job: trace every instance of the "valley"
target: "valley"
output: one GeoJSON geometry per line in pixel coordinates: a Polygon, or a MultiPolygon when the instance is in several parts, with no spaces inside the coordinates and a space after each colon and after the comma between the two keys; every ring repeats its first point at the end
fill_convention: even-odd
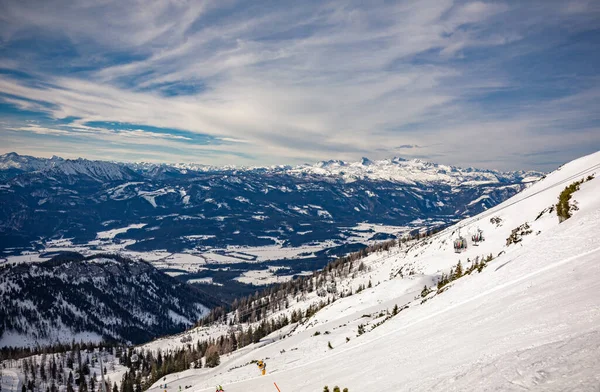
{"type": "Polygon", "coordinates": [[[489,170],[465,169],[415,160],[409,161],[398,158],[380,161],[363,160],[359,162],[326,161],[311,165],[252,168],[222,168],[188,165],[129,164],[84,160],[44,159],[7,154],[0,158],[0,170],[4,173],[0,193],[3,208],[0,212],[0,263],[40,262],[66,251],[75,251],[87,256],[99,253],[118,253],[132,258],[146,260],[177,279],[207,285],[214,282],[212,289],[228,298],[252,292],[250,285],[263,286],[310,273],[321,268],[335,258],[373,244],[410,233],[424,232],[441,227],[494,206],[543,176],[537,172],[501,172],[489,170]]]}

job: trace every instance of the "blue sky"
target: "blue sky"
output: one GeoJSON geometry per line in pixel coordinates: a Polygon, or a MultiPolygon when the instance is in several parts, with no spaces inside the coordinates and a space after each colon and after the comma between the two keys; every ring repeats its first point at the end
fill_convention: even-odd
{"type": "Polygon", "coordinates": [[[600,149],[600,2],[591,0],[489,1],[420,0],[416,1],[177,1],[0,0],[0,152],[113,160],[246,165],[290,164],[328,159],[359,160],[363,155],[375,160],[397,156],[465,166],[502,169],[552,169],[566,161],[600,149]]]}

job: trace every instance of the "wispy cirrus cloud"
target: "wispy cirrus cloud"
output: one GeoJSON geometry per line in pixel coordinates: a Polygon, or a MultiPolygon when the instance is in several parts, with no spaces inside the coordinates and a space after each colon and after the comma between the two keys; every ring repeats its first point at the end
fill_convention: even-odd
{"type": "MultiPolygon", "coordinates": [[[[98,157],[99,147],[128,152],[135,143],[137,160],[146,150],[151,158],[212,163],[272,164],[327,159],[383,158],[393,155],[428,157],[447,163],[500,168],[551,167],[534,159],[536,151],[556,151],[553,160],[566,160],[600,148],[597,111],[600,88],[598,71],[599,9],[596,2],[577,1],[501,2],[434,0],[370,3],[368,7],[353,1],[284,3],[220,1],[193,2],[151,1],[141,6],[135,1],[78,2],[74,4],[58,0],[45,2],[7,1],[2,4],[0,26],[0,113],[11,125],[0,130],[9,141],[2,149],[22,148],[27,134],[36,133],[47,137],[34,151],[53,153],[68,136],[84,156],[98,157]],[[39,112],[36,126],[23,123],[39,112]],[[111,129],[110,123],[126,124],[119,129],[111,129]],[[85,147],[93,139],[93,150],[85,147]]],[[[135,156],[120,152],[121,160],[135,156]]]]}

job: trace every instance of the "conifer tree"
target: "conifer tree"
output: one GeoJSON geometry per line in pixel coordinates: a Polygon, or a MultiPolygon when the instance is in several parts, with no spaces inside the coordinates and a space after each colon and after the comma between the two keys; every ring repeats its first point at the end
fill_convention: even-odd
{"type": "Polygon", "coordinates": [[[220,363],[220,359],[218,347],[216,345],[212,345],[207,349],[206,356],[206,366],[210,368],[217,367],[220,363]]]}
{"type": "Polygon", "coordinates": [[[455,274],[455,279],[462,277],[463,273],[463,269],[460,259],[456,267],[455,274]]]}

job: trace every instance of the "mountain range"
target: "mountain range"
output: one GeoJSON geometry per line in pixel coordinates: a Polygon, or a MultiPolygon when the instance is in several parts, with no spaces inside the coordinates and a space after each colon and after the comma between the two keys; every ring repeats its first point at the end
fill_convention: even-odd
{"type": "Polygon", "coordinates": [[[197,266],[191,269],[182,263],[161,266],[181,279],[211,279],[218,284],[232,284],[248,270],[265,270],[269,266],[277,267],[275,274],[285,275],[286,279],[321,268],[334,257],[358,250],[370,243],[395,237],[400,233],[443,226],[493,207],[543,177],[543,173],[528,171],[504,172],[441,165],[419,160],[392,159],[372,161],[365,158],[357,162],[325,161],[310,165],[243,168],[180,164],[128,163],[29,157],[11,153],[0,157],[0,249],[6,260],[16,261],[10,256],[36,254],[51,257],[59,250],[129,252],[129,256],[158,260],[172,254],[193,255],[197,266]],[[221,268],[224,261],[230,266],[227,270],[221,268]]]}

